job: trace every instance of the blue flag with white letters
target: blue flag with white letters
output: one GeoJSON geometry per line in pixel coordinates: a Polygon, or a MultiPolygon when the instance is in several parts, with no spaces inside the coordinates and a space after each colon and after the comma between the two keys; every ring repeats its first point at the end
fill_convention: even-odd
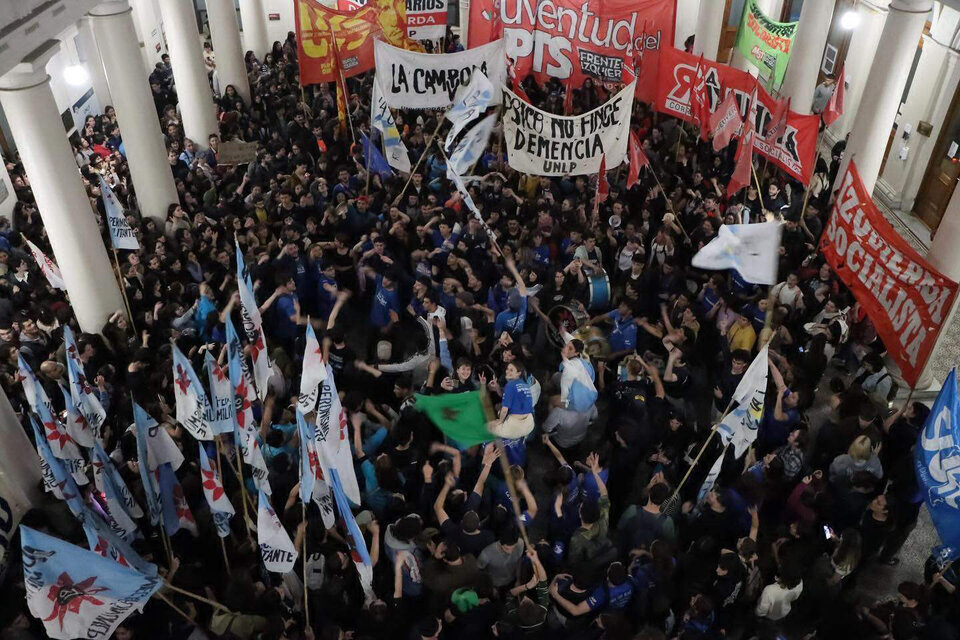
{"type": "Polygon", "coordinates": [[[929,512],[943,543],[951,547],[960,547],[960,446],[960,402],[958,398],[956,368],[948,375],[919,436],[915,451],[915,466],[919,488],[923,492],[929,512]]]}
{"type": "Polygon", "coordinates": [[[384,178],[389,177],[393,174],[391,167],[387,160],[376,146],[370,140],[365,134],[361,133],[361,139],[364,155],[365,164],[369,170],[378,173],[384,178]]]}
{"type": "Polygon", "coordinates": [[[25,526],[20,526],[27,605],[31,614],[43,622],[47,636],[59,640],[70,640],[75,638],[106,639],[111,638],[116,627],[135,611],[141,611],[147,600],[163,586],[163,579],[156,575],[146,575],[132,568],[25,526]]]}

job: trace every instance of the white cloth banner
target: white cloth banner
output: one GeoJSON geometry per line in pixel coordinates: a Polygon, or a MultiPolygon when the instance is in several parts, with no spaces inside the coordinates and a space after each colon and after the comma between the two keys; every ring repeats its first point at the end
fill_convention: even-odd
{"type": "Polygon", "coordinates": [[[408,152],[397,128],[395,119],[381,93],[376,81],[373,85],[371,107],[371,122],[374,129],[380,131],[384,149],[384,154],[390,166],[401,172],[410,174],[411,170],[411,164],[408,152]]]}
{"type": "Polygon", "coordinates": [[[287,573],[292,570],[297,559],[298,554],[287,532],[283,527],[267,496],[260,490],[258,501],[258,511],[257,526],[258,542],[265,567],[268,571],[283,574],[287,573]]]}
{"type": "Polygon", "coordinates": [[[778,282],[777,274],[779,262],[779,250],[781,242],[781,224],[777,222],[766,222],[757,224],[721,225],[718,236],[700,250],[692,259],[692,265],[698,268],[712,270],[736,269],[747,282],[757,284],[772,285],[778,282]]]}
{"type": "Polygon", "coordinates": [[[494,86],[494,100],[499,99],[499,88],[506,80],[506,60],[503,40],[499,39],[471,50],[448,54],[429,54],[409,51],[392,46],[381,40],[375,40],[376,80],[381,94],[390,107],[414,109],[445,109],[454,104],[458,89],[469,84],[475,69],[482,71],[494,86]]]}
{"type": "Polygon", "coordinates": [[[768,372],[768,347],[764,346],[758,353],[738,385],[731,399],[739,404],[727,415],[718,426],[719,434],[725,445],[733,443],[735,455],[738,460],[756,439],[761,418],[763,414],[768,372]]]}
{"type": "Polygon", "coordinates": [[[523,173],[546,176],[586,175],[599,173],[601,158],[605,156],[607,171],[626,161],[627,155],[635,82],[625,87],[608,101],[595,109],[578,116],[559,116],[536,108],[505,87],[503,88],[504,102],[503,122],[505,143],[510,166],[523,173]]]}
{"type": "Polygon", "coordinates": [[[25,240],[34,258],[51,287],[60,290],[66,290],[66,286],[63,280],[62,274],[58,266],[44,254],[42,250],[29,240],[25,240]]]}
{"type": "Polygon", "coordinates": [[[705,478],[703,483],[698,493],[696,503],[698,504],[702,503],[708,493],[712,490],[721,471],[725,454],[725,449],[718,455],[717,459],[705,478]]]}
{"type": "Polygon", "coordinates": [[[124,249],[139,250],[140,246],[134,231],[129,226],[123,209],[110,186],[100,177],[99,182],[105,208],[108,226],[112,243],[114,249],[124,249]]]}
{"type": "Polygon", "coordinates": [[[482,71],[476,71],[472,76],[469,84],[461,87],[456,96],[456,102],[446,115],[447,120],[451,123],[452,127],[446,139],[444,147],[449,150],[459,133],[472,121],[480,116],[490,105],[494,99],[495,91],[493,85],[482,71]]]}
{"type": "Polygon", "coordinates": [[[487,146],[498,117],[496,113],[492,113],[475,126],[465,135],[449,158],[447,169],[447,178],[452,179],[454,174],[460,176],[467,175],[483,154],[487,146]]]}

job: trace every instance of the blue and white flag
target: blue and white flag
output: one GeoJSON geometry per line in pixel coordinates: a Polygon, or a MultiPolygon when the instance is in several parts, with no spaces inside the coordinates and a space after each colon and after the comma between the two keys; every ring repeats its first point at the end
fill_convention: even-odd
{"type": "Polygon", "coordinates": [[[312,326],[308,324],[306,328],[306,336],[300,385],[300,392],[297,405],[299,411],[306,414],[315,410],[319,394],[320,385],[327,378],[327,370],[323,355],[323,350],[312,326]]]}
{"type": "Polygon", "coordinates": [[[699,251],[692,259],[692,265],[700,269],[715,270],[735,269],[748,282],[755,284],[772,285],[778,283],[779,250],[781,243],[782,224],[778,222],[766,222],[757,224],[721,225],[718,235],[699,251]]]}
{"type": "Polygon", "coordinates": [[[77,342],[69,326],[64,325],[63,329],[65,344],[68,375],[72,400],[75,407],[85,419],[95,438],[102,441],[102,435],[101,430],[106,417],[106,413],[97,395],[87,381],[77,342]]]}
{"type": "Polygon", "coordinates": [[[101,175],[99,181],[109,230],[113,249],[124,249],[139,250],[140,246],[135,234],[127,222],[124,211],[111,187],[105,181],[101,175]]]}
{"type": "Polygon", "coordinates": [[[311,501],[315,502],[320,510],[323,521],[326,528],[334,527],[335,521],[332,498],[328,485],[324,478],[317,447],[315,432],[315,426],[306,421],[305,416],[297,409],[296,416],[299,433],[300,445],[300,498],[305,505],[311,501]]]}
{"type": "Polygon", "coordinates": [[[40,397],[51,413],[54,411],[53,405],[29,364],[27,363],[22,354],[18,353],[18,380],[21,384],[24,395],[33,411],[37,411],[37,397],[40,397]]]}
{"type": "Polygon", "coordinates": [[[390,165],[377,147],[365,134],[361,132],[361,140],[364,156],[364,162],[369,171],[375,172],[385,178],[392,177],[393,173],[390,165]]]}
{"type": "Polygon", "coordinates": [[[914,449],[916,473],[919,487],[924,495],[929,512],[944,545],[956,548],[960,546],[960,450],[960,401],[958,397],[956,369],[952,369],[948,375],[934,403],[914,449]]]}
{"type": "Polygon", "coordinates": [[[371,105],[371,126],[381,133],[387,161],[394,168],[403,173],[411,173],[411,164],[408,151],[401,137],[394,118],[379,89],[379,83],[374,82],[371,105]]]}
{"type": "Polygon", "coordinates": [[[463,176],[468,175],[473,166],[483,155],[498,118],[498,114],[494,113],[489,115],[468,131],[450,156],[447,165],[447,176],[452,180],[451,173],[463,176]]]}
{"type": "Polygon", "coordinates": [[[65,426],[51,413],[48,405],[45,401],[45,394],[41,394],[42,387],[38,384],[36,388],[37,393],[33,403],[37,409],[36,413],[42,430],[42,434],[53,455],[62,461],[63,466],[79,485],[87,484],[88,480],[84,472],[86,462],[79,448],[68,433],[65,426]]]}
{"type": "Polygon", "coordinates": [[[173,376],[177,421],[192,435],[198,440],[212,440],[214,433],[206,421],[206,408],[209,402],[197,375],[190,362],[177,346],[173,344],[173,376]]]}
{"type": "Polygon", "coordinates": [[[47,635],[57,640],[71,640],[79,638],[108,640],[117,628],[133,611],[141,611],[146,601],[164,585],[162,579],[155,575],[147,575],[86,550],[25,526],[21,526],[22,555],[28,607],[32,615],[42,621],[47,635]]]}
{"type": "Polygon", "coordinates": [[[90,550],[104,557],[112,560],[126,567],[131,567],[144,574],[154,576],[158,573],[156,565],[146,561],[122,538],[112,531],[105,518],[98,510],[88,509],[86,519],[82,525],[90,550]]]}
{"type": "Polygon", "coordinates": [[[95,484],[105,500],[105,513],[112,522],[116,532],[126,540],[131,542],[137,535],[137,526],[133,519],[142,517],[143,513],[125,484],[114,464],[101,445],[97,442],[93,446],[91,459],[94,470],[95,484]]]}
{"type": "Polygon", "coordinates": [[[257,395],[261,401],[265,400],[268,388],[268,382],[271,375],[271,364],[269,358],[266,338],[261,317],[254,293],[254,289],[251,277],[245,265],[239,244],[235,239],[235,247],[237,266],[238,291],[241,302],[241,313],[245,330],[250,346],[250,354],[253,365],[253,376],[257,395]]]}
{"type": "Polygon", "coordinates": [[[209,402],[206,412],[206,420],[214,434],[232,433],[234,428],[234,419],[235,403],[228,373],[225,369],[218,364],[209,351],[205,351],[205,367],[208,375],[209,387],[209,402]]]}
{"type": "Polygon", "coordinates": [[[261,557],[266,569],[271,572],[283,574],[290,572],[299,556],[287,532],[282,525],[266,494],[260,490],[258,497],[258,507],[257,528],[258,542],[261,552],[261,557]]]}
{"type": "MultiPolygon", "coordinates": [[[[493,85],[487,77],[479,68],[474,68],[469,84],[461,86],[458,90],[455,102],[445,116],[452,125],[444,146],[446,150],[450,149],[459,133],[471,122],[481,115],[491,105],[495,93],[493,85]]],[[[377,84],[375,81],[374,86],[376,91],[377,84]]]]}
{"type": "Polygon", "coordinates": [[[202,487],[218,533],[220,537],[228,537],[230,533],[230,519],[236,513],[227,496],[220,478],[219,471],[212,463],[205,450],[204,443],[198,441],[200,469],[202,477],[202,487]]]}
{"type": "Polygon", "coordinates": [[[64,401],[65,410],[64,414],[64,424],[68,433],[78,445],[89,448],[97,441],[85,418],[73,403],[72,397],[69,389],[63,384],[59,382],[58,386],[64,401]]]}
{"type": "Polygon", "coordinates": [[[72,477],[62,465],[60,460],[54,456],[49,445],[43,435],[43,429],[34,413],[30,417],[41,466],[41,472],[45,490],[60,499],[64,500],[73,515],[82,523],[85,517],[85,508],[83,495],[72,477]]]}
{"type": "Polygon", "coordinates": [[[336,470],[332,470],[331,486],[334,497],[340,516],[343,520],[347,531],[347,541],[351,551],[351,556],[360,577],[360,581],[365,595],[365,599],[368,603],[375,599],[372,583],[372,562],[363,536],[352,512],[350,502],[344,492],[339,475],[336,470]]]}
{"type": "Polygon", "coordinates": [[[764,346],[758,353],[736,387],[732,399],[739,404],[726,415],[718,426],[718,432],[725,446],[732,442],[736,459],[740,458],[757,438],[760,421],[763,415],[768,372],[768,346],[764,346]]]}
{"type": "Polygon", "coordinates": [[[154,473],[156,474],[164,529],[168,535],[172,536],[182,528],[188,531],[195,537],[199,536],[194,516],[188,505],[178,478],[168,462],[160,465],[154,473]]]}
{"type": "Polygon", "coordinates": [[[148,443],[151,437],[151,431],[161,429],[155,420],[146,413],[139,404],[133,401],[133,409],[134,425],[137,447],[139,473],[144,490],[150,522],[155,526],[160,523],[162,511],[159,498],[159,488],[156,476],[150,465],[150,452],[148,443]]]}
{"type": "Polygon", "coordinates": [[[330,368],[320,390],[315,421],[315,441],[323,478],[331,478],[331,469],[337,469],[341,482],[341,486],[352,503],[356,505],[361,505],[361,495],[355,471],[354,460],[351,448],[347,412],[343,409],[331,368],[330,368]]]}

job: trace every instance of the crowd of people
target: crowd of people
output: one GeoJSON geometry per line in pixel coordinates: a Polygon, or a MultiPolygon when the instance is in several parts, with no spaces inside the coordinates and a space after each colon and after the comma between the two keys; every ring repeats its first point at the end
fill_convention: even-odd
{"type": "MultiPolygon", "coordinates": [[[[116,638],[608,638],[851,638],[960,638],[955,570],[931,560],[879,601],[864,598],[857,579],[872,563],[894,564],[921,511],[911,451],[928,409],[919,402],[894,401],[898,388],[884,366],[884,348],[863,312],[817,252],[838,157],[818,161],[814,189],[804,210],[804,187],[757,161],[762,188],[727,194],[735,145],[717,154],[691,130],[637,102],[631,121],[653,166],[627,191],[625,167],[609,171],[610,197],[597,205],[595,176],[546,178],[512,170],[497,132],[475,169],[469,192],[496,236],[495,246],[450,181],[433,136],[440,112],[395,112],[397,125],[416,169],[411,176],[369,174],[358,136],[370,133],[371,72],[351,78],[348,127],[340,126],[333,85],[300,88],[293,33],[260,60],[248,52],[249,105],[231,85],[217,92],[220,134],[201,141],[184,138],[168,59],[149,77],[179,196],[163,222],[140,216],[113,108],[89,118],[72,140],[92,211],[109,243],[98,176],[112,186],[140,240],[140,251],[121,251],[119,269],[132,317],[119,308],[98,333],[80,333],[65,294],[50,287],[25,250],[21,235],[50,251],[22,164],[6,160],[18,200],[11,224],[0,236],[0,381],[32,439],[18,368],[19,355],[33,368],[57,411],[66,409],[58,385],[66,380],[63,327],[74,327],[85,372],[107,410],[104,444],[133,494],[143,499],[130,399],[159,421],[187,459],[177,472],[199,531],[173,534],[171,562],[156,529],[143,519],[135,547],[176,585],[220,602],[226,611],[169,593],[196,625],[155,599],[118,628],[116,638]],[[225,545],[229,571],[201,488],[197,444],[174,417],[171,340],[201,369],[204,352],[224,360],[226,319],[241,327],[234,240],[246,258],[263,319],[273,368],[266,400],[254,406],[276,512],[306,560],[285,576],[267,572],[243,518],[241,482],[225,462],[221,476],[237,513],[225,545]],[[298,499],[299,450],[295,414],[307,324],[315,327],[342,398],[363,498],[354,508],[374,565],[374,600],[366,600],[341,527],[325,528],[315,504],[303,509],[298,499]],[[734,272],[706,272],[691,267],[691,257],[727,223],[783,220],[779,285],[758,288],[734,272]],[[740,460],[729,449],[714,489],[698,495],[707,470],[723,448],[710,434],[759,348],[769,346],[769,387],[757,441],[740,460]],[[505,439],[465,449],[450,441],[416,408],[415,394],[448,394],[486,388],[505,439]],[[236,167],[218,163],[218,144],[236,140],[258,142],[256,160],[236,167]]],[[[44,638],[41,623],[26,612],[19,559],[11,549],[0,622],[2,640],[44,638]]],[[[84,534],[63,503],[50,495],[21,522],[83,546],[84,534]]],[[[561,113],[565,88],[527,78],[523,89],[535,105],[561,113]]],[[[591,82],[572,90],[575,114],[596,107],[610,94],[591,82]]],[[[220,442],[227,461],[238,455],[229,434],[220,442]]]]}

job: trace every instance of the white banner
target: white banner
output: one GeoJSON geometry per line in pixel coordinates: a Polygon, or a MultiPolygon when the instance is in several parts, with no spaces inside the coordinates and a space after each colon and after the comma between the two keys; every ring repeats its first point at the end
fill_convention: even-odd
{"type": "Polygon", "coordinates": [[[257,525],[258,541],[264,566],[268,571],[283,574],[292,570],[297,559],[298,554],[287,532],[283,527],[267,496],[261,491],[258,498],[258,512],[257,525]]]}
{"type": "Polygon", "coordinates": [[[531,105],[504,87],[504,113],[503,117],[504,137],[510,166],[523,173],[546,176],[589,175],[599,171],[602,156],[606,157],[606,170],[614,169],[626,160],[635,82],[624,88],[607,102],[593,110],[578,116],[559,116],[541,110],[531,105]]]}
{"type": "Polygon", "coordinates": [[[456,96],[456,102],[446,115],[452,126],[445,143],[444,147],[449,151],[458,134],[472,121],[481,115],[491,104],[496,93],[494,87],[482,71],[473,74],[469,84],[461,87],[456,96]]]}
{"type": "Polygon", "coordinates": [[[388,105],[393,108],[426,109],[445,109],[453,105],[459,88],[470,83],[474,68],[481,70],[491,82],[495,91],[494,100],[499,99],[499,88],[506,80],[506,60],[503,40],[499,39],[472,50],[449,54],[429,54],[409,51],[392,46],[381,40],[375,40],[376,80],[381,94],[388,105]]]}
{"type": "Polygon", "coordinates": [[[406,0],[407,33],[410,38],[416,40],[439,40],[445,37],[447,20],[447,0],[406,0]]]}

